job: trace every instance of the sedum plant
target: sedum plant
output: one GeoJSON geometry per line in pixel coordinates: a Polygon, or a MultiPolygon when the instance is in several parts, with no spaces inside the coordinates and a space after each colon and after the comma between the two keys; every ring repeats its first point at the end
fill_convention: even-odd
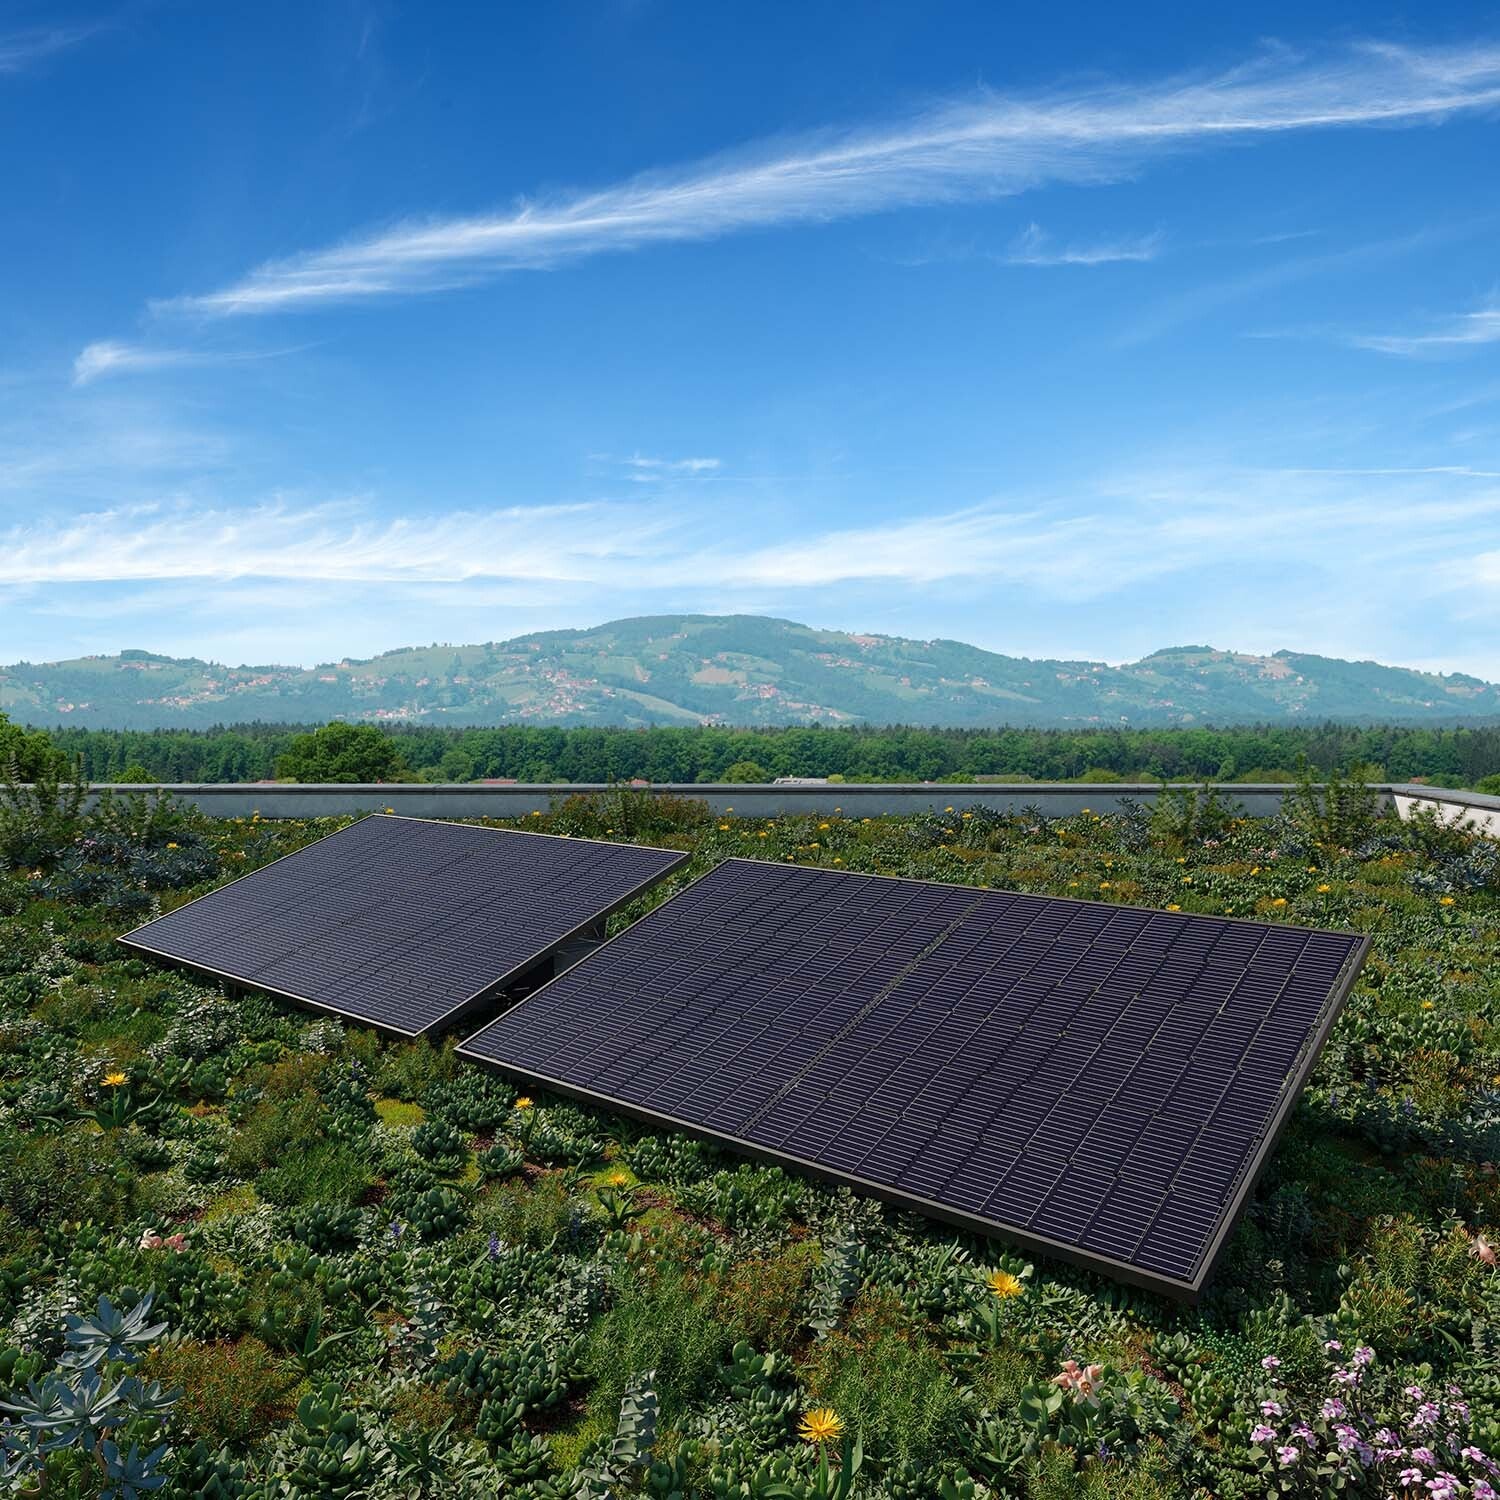
{"type": "Polygon", "coordinates": [[[117,1308],[107,1297],[101,1297],[94,1315],[69,1315],[65,1320],[65,1349],[52,1372],[32,1377],[0,1407],[11,1419],[0,1430],[0,1477],[28,1494],[47,1494],[53,1455],[75,1452],[92,1461],[93,1479],[88,1487],[103,1500],[132,1500],[160,1489],[167,1481],[160,1465],[168,1450],[166,1443],[150,1444],[179,1395],[164,1392],[160,1384],[126,1373],[147,1346],[166,1331],[165,1323],[150,1324],[151,1297],[149,1293],[128,1311],[117,1308]]]}

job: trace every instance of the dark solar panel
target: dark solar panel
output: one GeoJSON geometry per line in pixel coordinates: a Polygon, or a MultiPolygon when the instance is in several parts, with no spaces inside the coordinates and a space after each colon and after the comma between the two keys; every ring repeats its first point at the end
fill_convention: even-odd
{"type": "Polygon", "coordinates": [[[732,859],[463,1042],[460,1052],[540,1083],[852,1182],[929,1213],[1176,1294],[1196,1294],[1304,1081],[1369,942],[1353,935],[732,859]]]}
{"type": "Polygon", "coordinates": [[[416,1036],[451,1019],[597,923],[685,860],[685,854],[651,848],[376,814],[146,924],[120,939],[127,946],[394,1031],[416,1036]]]}

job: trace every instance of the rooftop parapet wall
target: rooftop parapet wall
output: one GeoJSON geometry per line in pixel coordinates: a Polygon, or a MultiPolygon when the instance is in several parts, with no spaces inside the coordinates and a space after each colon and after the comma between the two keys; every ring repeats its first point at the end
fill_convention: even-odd
{"type": "MultiPolygon", "coordinates": [[[[1050,816],[1117,811],[1130,804],[1152,804],[1162,792],[1161,783],[1089,783],[949,784],[904,783],[796,785],[744,784],[658,784],[624,787],[635,792],[701,800],[714,812],[753,817],[841,813],[855,817],[962,810],[980,806],[1011,811],[1033,807],[1050,816]]],[[[502,785],[395,783],[321,785],[253,783],[249,784],[177,784],[109,787],[116,793],[163,791],[219,817],[310,818],[389,810],[407,816],[433,818],[514,818],[551,810],[571,796],[619,791],[624,784],[508,784],[502,785]]],[[[1494,816],[1493,832],[1500,836],[1500,798],[1419,786],[1379,784],[1372,787],[1385,805],[1408,810],[1410,805],[1427,802],[1455,809],[1477,803],[1494,816]]],[[[1285,784],[1217,784],[1216,793],[1255,817],[1275,815],[1292,788],[1285,784]]],[[[1179,783],[1169,789],[1176,792],[1191,784],[1179,783]]],[[[95,785],[91,795],[96,796],[107,788],[95,785]]]]}

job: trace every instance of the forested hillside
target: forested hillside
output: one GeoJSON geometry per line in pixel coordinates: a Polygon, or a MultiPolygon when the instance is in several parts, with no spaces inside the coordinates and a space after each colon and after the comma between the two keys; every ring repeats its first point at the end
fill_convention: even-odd
{"type": "Polygon", "coordinates": [[[594,628],[540,633],[497,643],[402,648],[367,660],[344,659],[314,667],[226,665],[135,650],[68,661],[0,667],[0,708],[20,723],[117,728],[206,727],[229,722],[317,723],[332,719],[462,726],[529,724],[584,726],[929,724],[947,727],[1181,725],[1287,722],[1500,722],[1500,687],[1460,674],[1446,675],[1283,651],[1265,656],[1194,646],[1167,649],[1130,664],[1012,657],[958,642],[827,631],[760,616],[658,616],[615,621],[594,628]]]}

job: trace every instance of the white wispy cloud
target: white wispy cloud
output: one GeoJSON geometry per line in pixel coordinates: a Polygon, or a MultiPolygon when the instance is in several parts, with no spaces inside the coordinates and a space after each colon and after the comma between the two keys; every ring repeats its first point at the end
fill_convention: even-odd
{"type": "Polygon", "coordinates": [[[146,503],[75,515],[64,521],[22,522],[0,532],[0,584],[114,582],[198,578],[269,578],[347,582],[450,582],[496,577],[557,581],[586,581],[631,564],[629,560],[655,544],[656,524],[648,514],[633,510],[627,527],[603,504],[510,507],[486,511],[454,511],[435,515],[382,517],[360,500],[315,504],[276,500],[244,508],[212,508],[189,503],[146,503]]]}
{"type": "Polygon", "coordinates": [[[1427,331],[1411,334],[1354,336],[1348,341],[1356,347],[1399,356],[1441,356],[1462,353],[1480,346],[1500,343],[1500,299],[1493,299],[1480,309],[1452,317],[1427,331]]]}
{"type": "Polygon", "coordinates": [[[107,375],[147,371],[204,362],[207,357],[186,349],[153,348],[110,341],[100,341],[87,345],[74,360],[73,383],[81,386],[107,375]]]}
{"type": "Polygon", "coordinates": [[[296,352],[307,345],[285,348],[232,350],[157,346],[109,341],[99,341],[86,346],[73,361],[73,386],[83,386],[105,377],[152,372],[182,367],[213,366],[258,361],[296,352]]]}
{"type": "Polygon", "coordinates": [[[714,457],[691,457],[680,459],[669,459],[636,455],[622,461],[630,468],[655,473],[698,473],[716,470],[721,467],[721,459],[714,457]]]}
{"type": "Polygon", "coordinates": [[[622,460],[632,482],[642,484],[650,484],[673,478],[699,478],[713,473],[722,467],[721,460],[715,457],[691,457],[675,459],[636,455],[622,460]]]}
{"type": "Polygon", "coordinates": [[[0,74],[19,72],[53,55],[66,50],[88,39],[103,28],[98,24],[40,27],[0,34],[0,74]]]}
{"type": "Polygon", "coordinates": [[[1009,264],[1042,267],[1065,266],[1093,266],[1117,262],[1145,262],[1155,259],[1163,247],[1165,236],[1161,231],[1122,239],[1084,244],[1059,244],[1038,224],[1033,222],[1012,241],[1003,259],[1009,264]]]}
{"type": "Polygon", "coordinates": [[[532,201],[496,213],[404,223],[263,265],[227,287],[158,306],[208,317],[247,315],[452,288],[509,270],[545,267],[600,253],[713,237],[769,225],[831,221],[895,208],[1014,194],[1046,184],[1117,181],[1153,155],[1215,142],[1304,130],[1427,122],[1500,104],[1500,45],[1476,45],[1444,50],[1364,45],[1311,61],[1278,51],[1216,76],[1175,77],[1140,86],[1105,84],[1030,96],[986,94],[942,105],[895,123],[771,143],[672,172],[648,173],[614,186],[532,201]]]}
{"type": "Polygon", "coordinates": [[[604,502],[389,516],[364,498],[315,505],[286,497],[243,508],[149,502],[15,524],[0,533],[0,585],[248,578],[354,583],[451,584],[487,579],[589,585],[656,595],[703,589],[795,595],[856,581],[920,590],[960,579],[1022,586],[1059,601],[1102,598],[1143,582],[1233,559],[1236,566],[1283,562],[1349,570],[1426,570],[1437,557],[1455,565],[1471,557],[1473,534],[1500,519],[1500,481],[1488,471],[1437,466],[1415,470],[1167,469],[1102,478],[1076,498],[1016,493],[956,511],[908,514],[864,526],[810,530],[786,519],[782,540],[755,546],[751,530],[653,504],[604,502]]]}

